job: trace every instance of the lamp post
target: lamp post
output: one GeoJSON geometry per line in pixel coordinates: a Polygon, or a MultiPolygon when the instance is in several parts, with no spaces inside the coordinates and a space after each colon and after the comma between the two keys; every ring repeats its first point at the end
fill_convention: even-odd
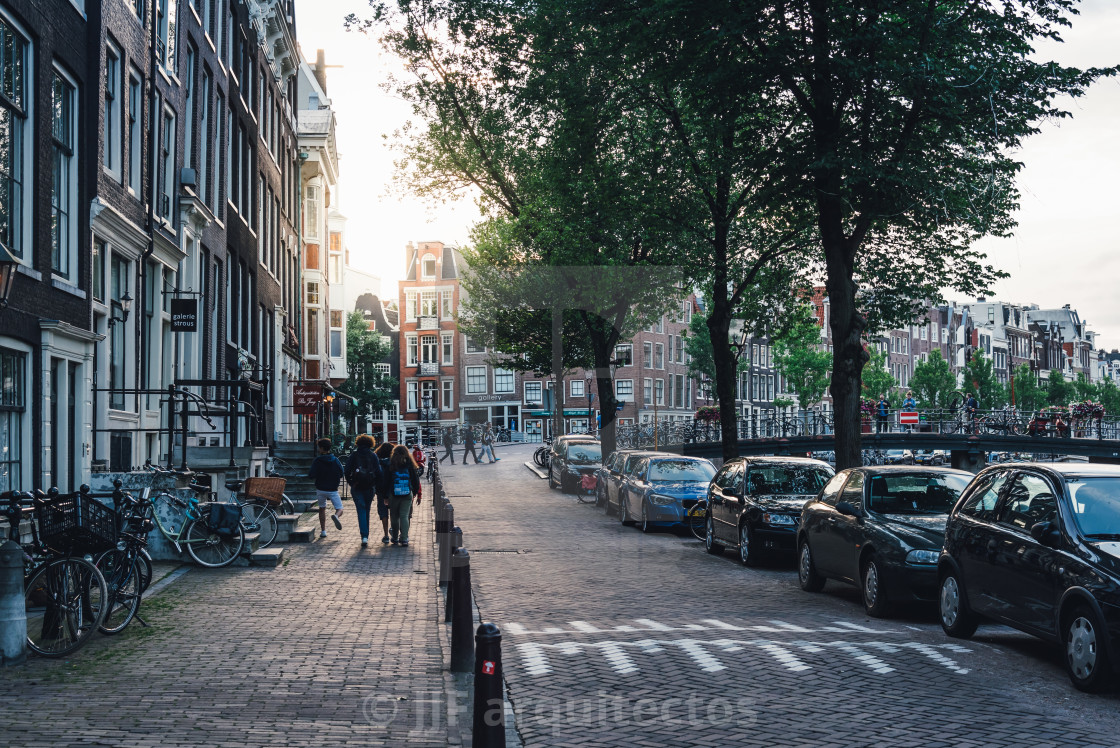
{"type": "Polygon", "coordinates": [[[108,321],[108,325],[111,329],[118,322],[126,322],[129,316],[133,300],[127,290],[126,290],[119,300],[122,313],[122,317],[110,316],[108,321]]]}
{"type": "Polygon", "coordinates": [[[592,419],[593,415],[592,410],[592,404],[593,396],[591,389],[592,377],[585,377],[585,391],[588,401],[588,433],[595,433],[595,430],[592,424],[592,419]]]}

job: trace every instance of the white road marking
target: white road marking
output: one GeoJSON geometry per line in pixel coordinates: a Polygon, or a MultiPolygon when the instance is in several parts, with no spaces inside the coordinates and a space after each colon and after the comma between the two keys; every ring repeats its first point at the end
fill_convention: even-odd
{"type": "Polygon", "coordinates": [[[503,624],[503,632],[510,636],[585,634],[662,632],[698,632],[710,630],[765,633],[793,633],[802,634],[827,632],[849,634],[856,632],[883,635],[898,635],[905,632],[899,630],[877,629],[845,622],[836,622],[831,625],[810,628],[779,620],[773,620],[763,624],[741,626],[727,623],[716,619],[702,619],[702,623],[685,623],[670,625],[646,618],[633,620],[636,625],[623,624],[617,625],[584,621],[568,621],[565,627],[551,626],[533,630],[520,623],[512,622],[503,624]]]}

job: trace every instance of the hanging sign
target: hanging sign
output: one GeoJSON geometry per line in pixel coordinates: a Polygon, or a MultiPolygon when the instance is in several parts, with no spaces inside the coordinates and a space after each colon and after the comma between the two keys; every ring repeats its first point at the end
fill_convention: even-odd
{"type": "Polygon", "coordinates": [[[315,415],[323,397],[322,383],[294,383],[293,388],[293,412],[297,415],[315,415]]]}
{"type": "Polygon", "coordinates": [[[198,314],[198,300],[191,298],[174,298],[170,300],[171,330],[177,332],[197,332],[198,314]]]}

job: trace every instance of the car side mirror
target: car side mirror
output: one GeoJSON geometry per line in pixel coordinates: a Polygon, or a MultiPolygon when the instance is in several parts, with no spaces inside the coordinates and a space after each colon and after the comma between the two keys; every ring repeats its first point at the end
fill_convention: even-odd
{"type": "Polygon", "coordinates": [[[1030,533],[1036,541],[1045,546],[1053,548],[1059,545],[1061,538],[1061,534],[1056,525],[1048,521],[1037,523],[1031,527],[1030,533]]]}
{"type": "Polygon", "coordinates": [[[835,506],[838,512],[847,516],[856,517],[861,516],[859,510],[854,505],[847,501],[841,501],[835,506]]]}

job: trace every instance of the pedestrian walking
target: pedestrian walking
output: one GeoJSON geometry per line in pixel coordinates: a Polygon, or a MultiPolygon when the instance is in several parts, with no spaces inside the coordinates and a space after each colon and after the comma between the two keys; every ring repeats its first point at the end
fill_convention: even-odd
{"type": "Polygon", "coordinates": [[[483,456],[487,456],[491,465],[500,459],[496,458],[493,449],[494,439],[494,435],[490,422],[485,422],[481,440],[481,448],[483,456]]]}
{"type": "Polygon", "coordinates": [[[453,446],[454,444],[451,427],[447,427],[443,433],[443,445],[445,449],[445,453],[439,460],[440,464],[446,459],[450,458],[452,466],[455,464],[453,453],[453,446]]]}
{"type": "Polygon", "coordinates": [[[393,451],[396,445],[388,441],[381,443],[375,452],[378,458],[381,469],[379,480],[376,488],[377,502],[377,513],[383,529],[382,544],[389,544],[389,509],[392,492],[389,462],[393,451]]]}
{"type": "Polygon", "coordinates": [[[418,505],[421,499],[421,487],[418,469],[408,449],[403,445],[397,445],[393,450],[389,463],[392,495],[389,500],[389,512],[390,524],[389,535],[391,544],[405,547],[409,546],[409,532],[413,500],[418,505]]]}
{"type": "Polygon", "coordinates": [[[482,463],[475,451],[475,442],[473,430],[468,424],[464,430],[464,450],[462,460],[465,466],[468,452],[473,458],[476,465],[482,463]]]}
{"type": "Polygon", "coordinates": [[[881,395],[876,405],[877,429],[877,433],[883,433],[888,431],[889,408],[889,404],[885,398],[885,395],[881,395]]]}
{"type": "Polygon", "coordinates": [[[343,506],[338,489],[345,472],[341,463],[331,452],[333,444],[330,438],[321,438],[316,442],[319,454],[310,466],[308,477],[314,480],[319,510],[319,518],[321,530],[320,537],[327,538],[326,525],[326,505],[329,500],[335,510],[332,519],[337,529],[342,530],[341,517],[343,513],[343,506]]]}
{"type": "Polygon", "coordinates": [[[370,435],[362,434],[356,438],[355,449],[348,459],[345,469],[346,479],[350,486],[357,516],[362,547],[368,547],[370,510],[375,499],[376,487],[381,476],[381,466],[373,449],[374,441],[370,435]]]}

